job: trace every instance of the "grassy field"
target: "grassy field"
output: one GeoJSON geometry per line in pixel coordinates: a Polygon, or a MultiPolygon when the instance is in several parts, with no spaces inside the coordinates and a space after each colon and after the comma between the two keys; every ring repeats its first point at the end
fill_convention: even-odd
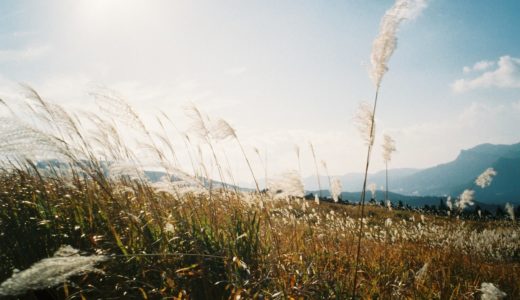
{"type": "MultiPolygon", "coordinates": [[[[213,190],[210,200],[209,194],[189,192],[180,196],[157,189],[143,181],[126,179],[115,181],[102,177],[90,178],[81,172],[70,174],[66,177],[43,175],[27,164],[27,169],[2,170],[0,181],[0,282],[10,277],[14,268],[24,270],[43,258],[50,257],[62,245],[70,245],[83,253],[109,256],[107,260],[96,265],[100,272],[75,275],[70,282],[40,291],[30,291],[22,296],[30,300],[45,296],[60,299],[130,298],[135,299],[237,299],[242,298],[275,299],[345,299],[351,296],[359,212],[359,206],[316,202],[297,199],[273,200],[266,195],[237,193],[229,190],[213,190]]],[[[368,206],[364,226],[358,293],[364,298],[445,299],[478,298],[481,282],[492,282],[513,299],[520,297],[520,226],[508,221],[479,222],[420,215],[409,211],[390,211],[382,207],[368,206]]]]}

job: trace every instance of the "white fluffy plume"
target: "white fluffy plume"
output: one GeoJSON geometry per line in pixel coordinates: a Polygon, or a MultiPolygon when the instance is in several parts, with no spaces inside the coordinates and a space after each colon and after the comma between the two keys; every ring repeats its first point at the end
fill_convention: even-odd
{"type": "Polygon", "coordinates": [[[383,149],[383,157],[384,161],[388,163],[389,162],[391,161],[391,157],[392,153],[396,151],[395,140],[390,136],[386,134],[385,134],[383,138],[383,140],[384,138],[382,147],[383,149]]]}
{"type": "Polygon", "coordinates": [[[354,120],[362,137],[367,145],[373,145],[375,137],[375,122],[373,112],[373,108],[367,102],[362,102],[359,106],[354,120]],[[374,124],[372,127],[372,122],[374,122],[374,124]]]}
{"type": "Polygon", "coordinates": [[[514,206],[512,204],[508,203],[506,203],[505,207],[506,211],[513,222],[514,220],[515,222],[515,217],[514,206]]]}
{"type": "Polygon", "coordinates": [[[453,210],[453,203],[451,197],[452,196],[448,196],[446,200],[446,204],[450,211],[453,210]]]}
{"type": "Polygon", "coordinates": [[[476,183],[479,187],[484,188],[490,185],[493,179],[493,176],[497,175],[497,172],[492,168],[488,168],[481,174],[478,177],[475,181],[475,185],[476,183]]]}
{"type": "Polygon", "coordinates": [[[369,189],[371,193],[371,197],[374,199],[375,199],[377,186],[375,183],[370,183],[368,186],[369,189]]]}
{"type": "Polygon", "coordinates": [[[463,192],[460,196],[458,202],[457,200],[456,205],[461,211],[464,210],[467,206],[471,206],[475,204],[474,203],[473,200],[475,191],[466,189],[463,192]]]}
{"type": "Polygon", "coordinates": [[[508,295],[496,287],[493,283],[489,283],[483,282],[479,291],[482,292],[481,299],[484,300],[499,300],[504,298],[508,295]]]}
{"type": "Polygon", "coordinates": [[[397,0],[394,4],[385,14],[381,20],[379,33],[373,43],[371,57],[371,63],[372,67],[370,75],[376,87],[380,86],[383,76],[388,69],[387,65],[389,60],[397,46],[397,33],[400,23],[404,20],[411,20],[418,16],[422,10],[426,7],[426,0],[397,0]]]}
{"type": "Polygon", "coordinates": [[[14,296],[23,294],[29,290],[37,290],[51,287],[64,283],[69,277],[89,272],[102,272],[94,267],[95,264],[108,259],[108,257],[99,255],[84,256],[80,256],[79,251],[67,245],[63,245],[55,253],[53,257],[46,258],[39,261],[34,264],[29,268],[20,272],[16,272],[9,278],[0,285],[0,295],[7,296],[14,296]]]}
{"type": "Polygon", "coordinates": [[[339,200],[339,196],[341,195],[342,190],[342,186],[341,182],[339,178],[333,178],[331,182],[331,188],[330,188],[333,201],[336,202],[340,201],[339,200]]]}
{"type": "Polygon", "coordinates": [[[292,196],[295,197],[304,197],[304,187],[302,183],[300,175],[297,171],[289,171],[284,173],[279,176],[268,181],[268,186],[270,193],[275,199],[284,198],[292,196]]]}

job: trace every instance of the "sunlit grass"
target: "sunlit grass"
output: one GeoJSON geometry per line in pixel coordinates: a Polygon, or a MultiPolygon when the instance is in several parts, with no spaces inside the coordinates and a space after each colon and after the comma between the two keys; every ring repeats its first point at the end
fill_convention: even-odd
{"type": "MultiPolygon", "coordinates": [[[[366,204],[363,213],[357,205],[303,199],[303,186],[297,172],[288,173],[270,185],[277,188],[264,192],[241,190],[233,186],[208,181],[209,169],[226,166],[219,160],[218,135],[211,135],[212,119],[200,113],[200,119],[207,123],[203,144],[208,146],[205,150],[190,138],[183,139],[184,149],[191,152],[193,175],[180,169],[175,161],[181,148],[172,143],[173,137],[151,131],[125,101],[109,94],[95,95],[104,101],[106,116],[88,113],[85,119],[73,117],[61,107],[45,101],[32,89],[25,87],[29,93],[25,103],[31,110],[13,110],[4,128],[10,142],[0,148],[3,158],[0,171],[0,282],[13,282],[8,280],[16,270],[26,270],[66,245],[79,249],[82,256],[104,257],[96,261],[95,271],[92,265],[71,274],[56,273],[62,283],[47,287],[38,286],[27,277],[27,287],[23,291],[23,282],[17,282],[17,296],[32,299],[47,297],[58,299],[124,298],[131,299],[179,298],[184,299],[229,299],[246,298],[269,299],[346,299],[352,296],[356,261],[358,265],[356,295],[369,299],[378,298],[456,299],[478,297],[492,283],[513,298],[520,296],[520,225],[507,219],[492,221],[459,219],[455,210],[451,216],[421,215],[421,212],[366,204]],[[156,180],[149,179],[132,149],[135,144],[143,146],[146,159],[151,158],[164,172],[164,176],[156,180]],[[138,141],[124,139],[118,131],[125,123],[138,141]],[[58,159],[42,162],[35,153],[58,159]],[[364,243],[359,244],[359,223],[363,225],[361,234],[364,243]],[[36,120],[37,126],[20,120],[36,120]],[[361,256],[356,259],[358,244],[361,256]]],[[[255,177],[244,147],[240,144],[244,165],[255,177]]],[[[10,296],[8,287],[0,285],[0,293],[10,296]]],[[[229,127],[232,137],[238,141],[238,134],[229,127]]]]}

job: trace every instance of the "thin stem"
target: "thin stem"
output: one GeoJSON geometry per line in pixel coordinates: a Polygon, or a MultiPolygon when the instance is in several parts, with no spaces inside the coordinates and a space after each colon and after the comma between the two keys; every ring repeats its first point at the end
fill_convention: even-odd
{"type": "Polygon", "coordinates": [[[385,161],[386,175],[386,183],[385,200],[385,206],[388,200],[388,161],[385,161]]]}
{"type": "Polygon", "coordinates": [[[256,178],[253,171],[249,160],[241,143],[239,139],[237,137],[235,138],[237,142],[238,143],[243,155],[245,159],[252,176],[254,180],[257,192],[261,192],[260,191],[257,179],[256,178]]]}
{"type": "Polygon", "coordinates": [[[353,292],[352,299],[355,299],[357,286],[357,275],[359,264],[362,234],[363,225],[366,190],[368,172],[371,153],[372,152],[374,131],[375,115],[377,105],[377,101],[379,92],[379,85],[376,90],[373,109],[372,114],[370,134],[370,138],[367,151],[367,156],[365,168],[363,187],[361,195],[360,203],[361,215],[359,221],[359,226],[357,246],[356,256],[355,263],[355,268],[353,284],[353,292]]]}
{"type": "Polygon", "coordinates": [[[321,198],[321,184],[319,175],[319,171],[316,157],[313,144],[311,143],[310,142],[310,146],[312,153],[316,170],[316,176],[318,184],[318,189],[319,187],[318,194],[318,198],[321,198]]]}

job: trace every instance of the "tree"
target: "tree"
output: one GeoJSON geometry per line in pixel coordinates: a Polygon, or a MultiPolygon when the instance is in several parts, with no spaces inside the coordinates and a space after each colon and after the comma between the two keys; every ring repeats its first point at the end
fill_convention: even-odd
{"type": "Polygon", "coordinates": [[[445,211],[449,209],[447,205],[446,204],[446,200],[442,198],[439,199],[439,204],[438,209],[441,211],[445,211]]]}
{"type": "Polygon", "coordinates": [[[501,208],[503,207],[497,206],[495,214],[496,218],[499,219],[503,218],[505,215],[505,213],[503,209],[501,208]]]}

